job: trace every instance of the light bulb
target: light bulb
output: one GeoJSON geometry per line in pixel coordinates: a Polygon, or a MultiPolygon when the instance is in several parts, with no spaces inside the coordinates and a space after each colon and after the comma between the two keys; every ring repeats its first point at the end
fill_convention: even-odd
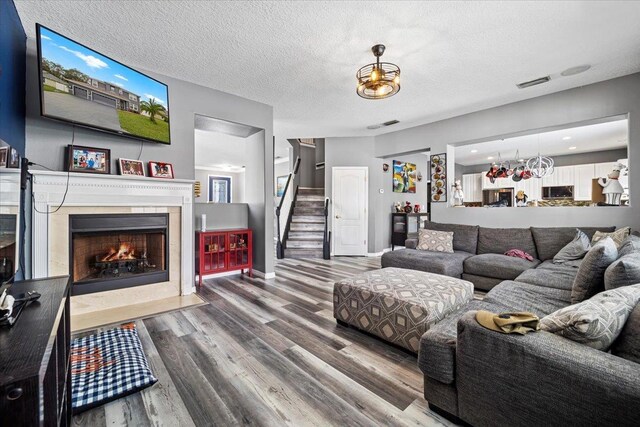
{"type": "Polygon", "coordinates": [[[398,75],[396,75],[393,80],[395,84],[399,84],[400,80],[400,76],[398,75]]]}
{"type": "Polygon", "coordinates": [[[372,81],[376,81],[378,78],[378,72],[375,68],[371,73],[371,79],[372,81]]]}

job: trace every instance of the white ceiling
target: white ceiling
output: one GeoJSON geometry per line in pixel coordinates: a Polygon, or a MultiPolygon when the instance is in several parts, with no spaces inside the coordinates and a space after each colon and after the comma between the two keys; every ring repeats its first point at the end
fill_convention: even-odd
{"type": "Polygon", "coordinates": [[[240,172],[244,171],[246,160],[247,151],[258,149],[260,142],[264,140],[259,133],[245,138],[231,135],[219,132],[202,130],[196,129],[194,137],[195,145],[195,165],[196,169],[205,169],[232,172],[240,172]]]}
{"type": "Polygon", "coordinates": [[[15,1],[29,38],[34,36],[37,21],[132,67],[150,70],[273,105],[275,134],[282,138],[374,135],[637,72],[640,71],[640,2],[606,1],[448,2],[328,2],[266,2],[139,1],[135,2],[45,1],[15,1]],[[355,93],[355,71],[373,60],[370,47],[379,42],[388,46],[383,59],[398,64],[402,70],[402,90],[391,99],[374,101],[361,99],[355,93]],[[545,84],[520,91],[514,84],[550,74],[553,80],[545,84]],[[582,64],[592,64],[591,70],[573,77],[560,77],[560,71],[582,64]],[[401,120],[400,124],[378,130],[366,130],[366,126],[393,119],[401,120]]]}
{"type": "Polygon", "coordinates": [[[484,164],[498,161],[500,156],[503,160],[511,160],[516,159],[517,150],[520,158],[526,159],[535,156],[539,153],[545,156],[567,155],[617,149],[627,147],[628,135],[628,120],[620,120],[547,132],[460,146],[455,148],[455,164],[470,165],[484,164]]]}

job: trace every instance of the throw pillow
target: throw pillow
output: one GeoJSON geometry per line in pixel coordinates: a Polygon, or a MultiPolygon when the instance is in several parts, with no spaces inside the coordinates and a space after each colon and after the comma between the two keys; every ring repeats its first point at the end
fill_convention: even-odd
{"type": "Polygon", "coordinates": [[[590,243],[594,244],[608,237],[612,238],[617,247],[619,247],[625,239],[629,236],[630,232],[630,227],[624,227],[613,232],[609,233],[598,231],[595,232],[590,243]]]}
{"type": "Polygon", "coordinates": [[[591,247],[590,241],[587,235],[579,229],[576,229],[576,235],[573,240],[562,248],[553,258],[553,263],[558,264],[562,264],[568,261],[572,261],[581,259],[584,257],[591,247]]]}
{"type": "Polygon", "coordinates": [[[419,229],[418,238],[418,244],[416,249],[421,250],[438,252],[453,253],[453,232],[440,231],[423,229],[419,229]]]}
{"type": "Polygon", "coordinates": [[[640,300],[640,284],[603,292],[583,302],[560,309],[542,318],[540,322],[540,329],[562,336],[573,341],[578,342],[599,350],[607,351],[622,331],[629,316],[640,300]]]}
{"type": "Polygon", "coordinates": [[[640,254],[640,237],[633,234],[625,239],[622,243],[619,248],[619,256],[621,257],[635,252],[640,254]]]}
{"type": "Polygon", "coordinates": [[[637,304],[627,320],[625,325],[620,334],[611,347],[612,354],[637,363],[640,363],[640,303],[637,304]]]}
{"type": "Polygon", "coordinates": [[[605,290],[613,289],[624,286],[632,285],[640,283],[640,252],[636,252],[620,257],[615,261],[606,269],[604,278],[605,282],[605,290]]]}
{"type": "Polygon", "coordinates": [[[599,242],[591,248],[584,258],[578,269],[578,271],[573,283],[571,293],[571,303],[575,304],[591,297],[604,289],[604,277],[606,269],[617,259],[618,252],[615,244],[611,238],[607,237],[599,242]]]}

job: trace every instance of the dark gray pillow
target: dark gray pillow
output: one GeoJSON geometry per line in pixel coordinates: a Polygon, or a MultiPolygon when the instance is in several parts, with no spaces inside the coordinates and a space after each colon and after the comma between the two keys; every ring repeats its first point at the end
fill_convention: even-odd
{"type": "Polygon", "coordinates": [[[571,303],[575,304],[587,299],[604,290],[604,277],[606,269],[617,259],[618,253],[617,248],[614,242],[610,237],[606,237],[594,245],[585,256],[579,268],[573,283],[571,294],[571,303]]]}
{"type": "Polygon", "coordinates": [[[625,239],[624,240],[618,249],[620,258],[621,257],[635,252],[640,254],[640,237],[632,234],[625,239]]]}
{"type": "Polygon", "coordinates": [[[576,229],[576,235],[572,241],[565,246],[554,256],[553,261],[556,264],[562,264],[568,261],[572,261],[582,259],[587,253],[591,247],[590,239],[586,234],[579,229],[576,229]]]}
{"type": "Polygon", "coordinates": [[[605,274],[605,290],[613,289],[624,286],[639,284],[640,282],[640,252],[636,252],[620,257],[607,268],[605,274]]]}
{"type": "Polygon", "coordinates": [[[627,320],[625,325],[620,334],[611,347],[612,354],[637,363],[640,363],[640,304],[637,304],[627,320]]]}

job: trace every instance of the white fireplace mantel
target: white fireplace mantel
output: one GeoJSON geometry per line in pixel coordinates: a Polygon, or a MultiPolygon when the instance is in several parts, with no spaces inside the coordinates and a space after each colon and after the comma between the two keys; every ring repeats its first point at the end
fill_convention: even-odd
{"type": "Polygon", "coordinates": [[[180,291],[183,296],[194,292],[193,223],[193,181],[189,180],[167,179],[113,175],[105,175],[46,171],[31,171],[33,200],[32,214],[33,222],[32,250],[33,262],[33,278],[49,277],[49,239],[51,235],[52,217],[64,198],[63,207],[68,208],[78,207],[87,208],[119,207],[136,208],[154,207],[159,208],[180,207],[181,236],[180,253],[180,291]]]}

